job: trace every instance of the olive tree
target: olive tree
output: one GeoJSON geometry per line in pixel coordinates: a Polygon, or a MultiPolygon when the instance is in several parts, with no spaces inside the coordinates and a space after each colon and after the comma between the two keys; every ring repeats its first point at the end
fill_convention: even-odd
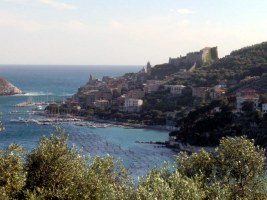
{"type": "Polygon", "coordinates": [[[177,169],[181,174],[190,178],[201,177],[202,187],[205,191],[208,199],[267,199],[266,185],[264,173],[264,162],[265,160],[264,151],[257,146],[255,146],[253,142],[244,137],[237,137],[233,138],[227,137],[221,140],[219,146],[214,153],[209,153],[203,150],[198,153],[194,153],[190,156],[184,153],[177,156],[177,169]]]}
{"type": "Polygon", "coordinates": [[[134,199],[143,200],[152,200],[157,199],[172,200],[174,197],[174,192],[167,180],[169,176],[166,172],[167,172],[165,167],[161,169],[155,169],[151,170],[148,174],[140,179],[134,195],[134,199]]]}
{"type": "Polygon", "coordinates": [[[140,179],[137,187],[135,191],[134,199],[147,200],[161,199],[172,200],[181,200],[179,199],[188,200],[199,200],[204,199],[205,195],[204,191],[202,190],[201,185],[200,179],[196,178],[190,178],[181,174],[178,170],[170,171],[170,167],[167,165],[163,167],[151,170],[148,174],[140,179]]]}
{"type": "Polygon", "coordinates": [[[0,189],[1,199],[17,199],[20,194],[25,183],[26,177],[26,173],[24,169],[24,152],[21,146],[20,146],[16,144],[11,144],[4,150],[0,150],[0,189]]]}
{"type": "Polygon", "coordinates": [[[67,138],[61,129],[57,135],[53,135],[49,137],[45,137],[41,138],[38,147],[30,152],[26,160],[27,179],[24,189],[25,198],[32,199],[40,198],[43,199],[72,199],[76,200],[83,199],[102,200],[129,199],[132,191],[132,185],[125,169],[122,165],[114,161],[112,157],[94,157],[90,158],[86,156],[82,156],[82,152],[68,146],[67,143],[67,138]]]}
{"type": "Polygon", "coordinates": [[[261,197],[267,198],[266,191],[266,185],[264,181],[264,165],[265,159],[264,154],[264,150],[254,145],[253,141],[248,140],[244,137],[234,138],[229,138],[229,137],[221,140],[218,150],[218,159],[217,157],[220,178],[222,179],[222,183],[226,184],[230,186],[231,194],[231,198],[242,198],[255,199],[261,197]]]}
{"type": "Polygon", "coordinates": [[[50,138],[45,137],[41,138],[39,144],[37,148],[31,151],[27,157],[26,163],[27,177],[25,189],[27,192],[31,192],[35,193],[41,197],[48,199],[78,199],[82,197],[82,193],[80,192],[80,188],[82,188],[83,180],[86,172],[85,169],[85,159],[81,156],[79,152],[72,148],[69,148],[67,144],[67,138],[60,129],[59,134],[50,136],[50,138]]]}
{"type": "Polygon", "coordinates": [[[84,198],[88,199],[97,200],[118,200],[129,199],[132,195],[133,189],[133,185],[131,180],[127,174],[127,170],[124,167],[119,161],[115,161],[111,156],[102,157],[96,156],[91,159],[91,161],[88,165],[84,182],[85,184],[83,190],[84,198]]]}
{"type": "Polygon", "coordinates": [[[70,148],[67,144],[67,138],[61,129],[58,133],[49,137],[42,137],[37,147],[27,154],[19,145],[13,144],[4,150],[0,150],[0,199],[22,199],[35,200],[50,199],[65,200],[70,199],[77,200],[81,199],[96,200],[152,200],[156,199],[173,200],[183,199],[188,200],[217,199],[221,200],[242,199],[267,199],[266,185],[266,177],[264,173],[264,150],[254,145],[253,141],[249,140],[245,137],[223,138],[215,152],[211,153],[203,150],[199,152],[189,155],[185,153],[180,153],[177,157],[177,163],[175,169],[166,165],[160,168],[153,169],[144,176],[139,179],[138,183],[134,185],[122,163],[109,156],[103,157],[96,156],[90,157],[83,156],[82,152],[74,148],[70,148]]]}

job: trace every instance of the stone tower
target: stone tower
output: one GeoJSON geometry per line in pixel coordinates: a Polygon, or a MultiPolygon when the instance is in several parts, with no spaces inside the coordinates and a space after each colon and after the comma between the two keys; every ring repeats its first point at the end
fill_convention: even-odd
{"type": "Polygon", "coordinates": [[[151,62],[148,62],[145,69],[145,73],[149,75],[150,76],[151,75],[152,67],[150,63],[151,62]]]}
{"type": "Polygon", "coordinates": [[[88,80],[87,85],[91,85],[94,84],[95,80],[92,75],[93,74],[90,74],[89,81],[88,80]]]}

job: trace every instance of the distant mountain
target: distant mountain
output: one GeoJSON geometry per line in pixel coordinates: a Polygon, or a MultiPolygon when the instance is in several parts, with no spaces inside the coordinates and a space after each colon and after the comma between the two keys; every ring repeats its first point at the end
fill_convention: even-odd
{"type": "Polygon", "coordinates": [[[0,96],[10,95],[23,94],[23,92],[18,88],[3,78],[0,77],[0,96]]]}

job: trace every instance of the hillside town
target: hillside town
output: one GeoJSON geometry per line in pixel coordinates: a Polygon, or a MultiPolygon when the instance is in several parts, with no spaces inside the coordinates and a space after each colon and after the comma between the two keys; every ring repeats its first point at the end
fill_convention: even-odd
{"type": "MultiPolygon", "coordinates": [[[[189,85],[173,84],[173,80],[182,76],[185,77],[189,76],[193,73],[192,68],[200,68],[207,62],[214,62],[218,59],[217,54],[217,47],[212,48],[204,48],[198,52],[186,54],[187,56],[175,59],[170,59],[168,64],[152,67],[149,61],[143,69],[136,73],[129,73],[119,77],[114,77],[104,76],[101,80],[94,78],[91,74],[87,83],[79,88],[76,94],[59,105],[50,105],[47,110],[51,113],[56,112],[60,112],[60,114],[72,114],[84,116],[92,120],[97,120],[101,119],[106,120],[148,125],[160,126],[170,130],[178,130],[176,121],[186,116],[187,114],[201,106],[230,95],[236,97],[236,113],[242,112],[243,102],[252,101],[254,109],[260,109],[263,113],[267,113],[267,102],[261,102],[260,97],[261,93],[255,89],[249,88],[240,89],[234,92],[227,90],[237,84],[236,81],[228,80],[217,80],[217,84],[204,86],[198,85],[189,85]],[[159,68],[170,67],[170,64],[172,68],[176,68],[176,73],[161,78],[155,73],[159,68]],[[160,101],[161,103],[158,109],[156,104],[160,101]],[[168,105],[168,108],[163,108],[168,105]]],[[[218,113],[221,110],[217,108],[218,113]]]]}

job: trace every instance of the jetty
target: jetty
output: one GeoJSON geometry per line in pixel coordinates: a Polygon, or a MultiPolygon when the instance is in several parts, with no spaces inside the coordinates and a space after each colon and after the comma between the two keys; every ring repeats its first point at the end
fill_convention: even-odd
{"type": "Polygon", "coordinates": [[[16,104],[15,107],[32,107],[36,106],[49,105],[49,103],[45,102],[21,102],[23,103],[16,104]]]}
{"type": "Polygon", "coordinates": [[[98,123],[94,122],[84,121],[78,118],[52,118],[34,119],[27,119],[20,117],[17,119],[11,119],[10,122],[15,123],[29,123],[41,125],[53,125],[68,124],[72,124],[76,126],[83,126],[97,128],[105,128],[113,126],[109,124],[98,123]]]}

